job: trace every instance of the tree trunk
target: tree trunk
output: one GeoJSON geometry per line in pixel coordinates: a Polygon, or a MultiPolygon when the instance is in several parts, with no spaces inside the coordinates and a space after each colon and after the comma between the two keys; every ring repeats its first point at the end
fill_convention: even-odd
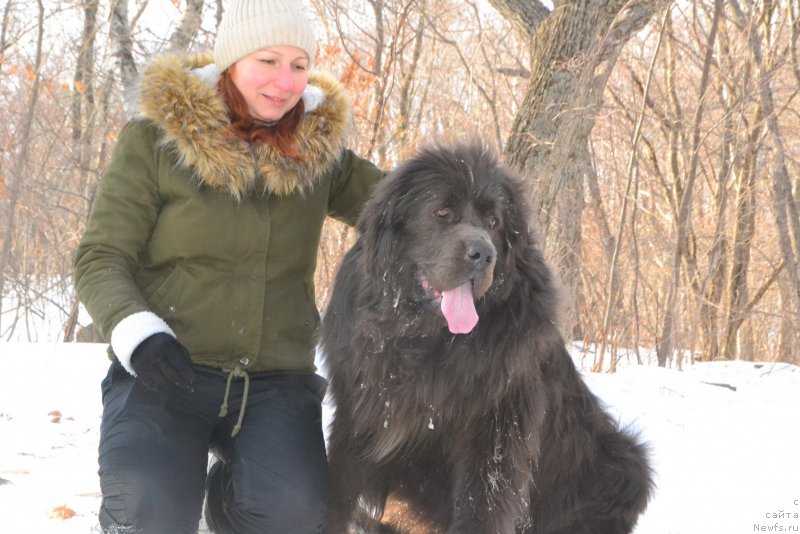
{"type": "Polygon", "coordinates": [[[699,323],[701,343],[701,359],[707,361],[715,360],[720,356],[719,331],[719,314],[725,283],[726,267],[728,256],[728,242],[725,225],[728,202],[728,183],[731,172],[732,149],[734,137],[732,114],[726,98],[722,97],[725,113],[722,126],[723,130],[719,169],[716,175],[716,222],[711,249],[709,253],[708,270],[705,280],[699,285],[696,294],[699,304],[699,323]]]}
{"type": "MultiPolygon", "coordinates": [[[[38,12],[38,29],[36,45],[35,60],[33,71],[34,76],[25,116],[20,131],[19,152],[13,168],[8,187],[9,198],[4,219],[5,225],[2,236],[2,249],[0,249],[0,294],[7,295],[5,288],[13,239],[16,225],[15,217],[16,207],[22,189],[30,147],[31,134],[35,110],[38,99],[41,80],[42,50],[44,27],[44,8],[42,0],[37,0],[38,12]]],[[[0,322],[2,318],[2,299],[0,299],[0,322]]]]}
{"type": "MultiPolygon", "coordinates": [[[[6,50],[9,46],[7,42],[7,33],[13,0],[8,0],[8,1],[3,11],[2,24],[0,28],[0,76],[2,72],[6,50]]],[[[5,196],[6,186],[3,170],[4,158],[0,158],[0,199],[5,196]]],[[[2,294],[2,286],[0,286],[0,294],[2,294]]],[[[0,303],[0,310],[2,306],[0,303]]]]}
{"type": "MultiPolygon", "coordinates": [[[[94,141],[95,111],[94,106],[94,68],[95,64],[94,49],[95,38],[97,30],[97,20],[98,0],[85,0],[83,5],[84,13],[84,25],[74,77],[72,112],[72,119],[73,155],[78,176],[78,183],[83,184],[88,181],[92,158],[94,141]]],[[[70,308],[70,312],[65,323],[63,340],[66,342],[73,341],[77,325],[79,305],[77,297],[73,296],[73,302],[70,308]]],[[[86,205],[87,214],[90,206],[86,205]]]]}
{"type": "MultiPolygon", "coordinates": [[[[656,61],[666,26],[667,16],[665,12],[658,39],[653,55],[645,83],[641,106],[634,129],[631,142],[631,152],[628,163],[626,188],[623,198],[622,210],[609,268],[607,300],[603,316],[603,321],[600,339],[600,345],[594,371],[600,373],[603,369],[604,359],[607,342],[611,337],[612,324],[619,297],[620,287],[620,280],[622,267],[619,259],[624,237],[624,232],[632,199],[631,193],[638,170],[637,154],[643,119],[646,111],[650,85],[656,61]]],[[[615,352],[612,350],[611,372],[616,372],[616,361],[615,352]]]]}
{"type": "Polygon", "coordinates": [[[738,329],[744,320],[745,306],[749,297],[747,274],[750,263],[750,247],[755,234],[756,198],[755,194],[757,147],[762,130],[762,118],[760,109],[756,114],[744,151],[744,160],[741,168],[736,177],[735,223],[730,268],[727,279],[725,332],[723,339],[722,356],[729,360],[737,359],[737,344],[738,329]]]}
{"type": "Polygon", "coordinates": [[[94,61],[94,40],[97,28],[96,23],[98,0],[83,0],[84,24],[73,80],[73,87],[71,111],[72,127],[72,137],[74,141],[80,141],[84,127],[83,122],[84,115],[83,104],[84,100],[91,106],[94,100],[93,89],[94,61]]]}
{"type": "Polygon", "coordinates": [[[800,358],[797,347],[800,346],[800,332],[797,327],[796,323],[793,319],[794,313],[793,305],[794,301],[791,282],[787,274],[783,273],[779,280],[779,287],[781,314],[776,318],[778,334],[776,360],[787,363],[800,364],[800,358]]]}
{"type": "Polygon", "coordinates": [[[798,45],[800,42],[800,4],[796,3],[790,3],[789,5],[791,25],[792,30],[791,37],[790,51],[791,57],[792,70],[797,84],[800,85],[800,54],[798,51],[798,45]]]}
{"type": "Polygon", "coordinates": [[[522,106],[514,121],[506,149],[508,163],[529,178],[532,211],[536,214],[541,244],[567,288],[567,316],[562,321],[562,328],[569,339],[576,335],[581,239],[581,221],[584,176],[589,166],[588,141],[608,77],[621,49],[630,37],[648,22],[660,3],[655,0],[632,3],[575,1],[562,3],[550,13],[539,1],[490,0],[491,4],[525,35],[530,36],[531,69],[530,84],[522,106]]]}
{"type": "Polygon", "coordinates": [[[224,11],[223,0],[216,0],[215,5],[215,35],[217,34],[221,23],[224,11]]]}
{"type": "Polygon", "coordinates": [[[740,24],[749,28],[748,44],[755,63],[759,96],[762,113],[765,120],[768,132],[773,144],[772,151],[774,156],[772,175],[773,202],[781,252],[791,286],[792,309],[795,317],[800,317],[800,217],[786,163],[785,145],[777,118],[770,79],[766,69],[761,46],[761,36],[753,21],[752,13],[746,16],[737,0],[732,0],[731,4],[740,24]]]}
{"type": "Polygon", "coordinates": [[[424,20],[427,4],[426,0],[421,0],[419,8],[422,14],[417,17],[417,28],[415,29],[413,39],[414,43],[411,61],[406,67],[405,73],[403,72],[400,90],[399,113],[398,142],[403,149],[410,144],[409,133],[411,129],[411,106],[414,86],[425,39],[425,25],[424,20]]]}
{"type": "Polygon", "coordinates": [[[117,70],[122,86],[123,104],[128,115],[132,113],[134,104],[132,98],[135,91],[135,84],[137,76],[137,69],[133,55],[133,40],[128,15],[128,0],[112,0],[111,7],[111,20],[110,33],[117,70]]]}
{"type": "Polygon", "coordinates": [[[611,232],[611,228],[608,219],[608,213],[603,200],[597,173],[593,166],[587,169],[586,180],[586,184],[594,220],[598,224],[604,257],[608,264],[611,264],[615,246],[615,239],[611,232]]]}
{"type": "Polygon", "coordinates": [[[701,128],[705,97],[708,85],[711,64],[716,36],[723,5],[722,0],[715,0],[713,16],[707,42],[703,67],[699,90],[699,98],[693,121],[693,132],[691,148],[691,157],[688,172],[682,194],[675,199],[679,202],[676,224],[677,232],[673,254],[671,279],[661,331],[661,336],[657,345],[657,358],[659,366],[665,366],[668,358],[673,352],[676,347],[674,333],[677,329],[676,323],[677,319],[676,306],[681,276],[681,267],[688,244],[689,227],[694,185],[696,179],[701,137],[701,128]]]}
{"type": "Polygon", "coordinates": [[[2,72],[2,68],[4,63],[3,59],[4,59],[6,50],[9,46],[7,42],[7,32],[13,1],[9,0],[8,1],[3,11],[2,23],[2,27],[0,27],[0,73],[2,72]]]}
{"type": "Polygon", "coordinates": [[[375,22],[376,35],[373,50],[373,74],[375,75],[373,116],[371,122],[367,152],[381,164],[385,161],[386,154],[382,143],[379,142],[383,133],[382,126],[386,100],[386,77],[382,74],[384,67],[384,56],[383,52],[386,45],[386,37],[384,15],[384,0],[373,0],[368,3],[372,6],[375,22]]]}
{"type": "Polygon", "coordinates": [[[168,51],[173,52],[182,52],[188,49],[200,28],[202,23],[202,11],[204,6],[205,0],[186,0],[186,9],[180,23],[171,36],[169,40],[168,51]]]}

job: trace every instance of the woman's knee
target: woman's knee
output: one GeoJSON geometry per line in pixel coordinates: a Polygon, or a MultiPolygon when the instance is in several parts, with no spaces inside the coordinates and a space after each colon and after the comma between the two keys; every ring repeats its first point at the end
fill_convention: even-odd
{"type": "Polygon", "coordinates": [[[276,534],[283,533],[312,534],[321,533],[325,523],[327,508],[327,500],[321,498],[314,493],[290,491],[280,497],[265,504],[262,508],[243,510],[237,509],[233,514],[243,516],[238,518],[233,518],[232,523],[236,524],[252,526],[250,530],[237,530],[237,532],[257,533],[262,534],[267,533],[276,534]]]}
{"type": "Polygon", "coordinates": [[[114,477],[107,472],[101,478],[102,499],[99,520],[104,532],[126,532],[125,528],[133,528],[137,534],[194,533],[198,527],[203,496],[202,485],[185,479],[178,485],[164,483],[163,479],[156,480],[145,472],[132,470],[126,473],[118,473],[114,477]]]}
{"type": "Polygon", "coordinates": [[[272,517],[277,528],[274,532],[288,532],[317,533],[322,532],[326,518],[329,492],[327,487],[311,487],[289,484],[281,494],[279,499],[270,504],[268,512],[272,517]]]}
{"type": "Polygon", "coordinates": [[[212,467],[209,477],[206,514],[208,522],[216,526],[216,532],[223,534],[280,534],[290,532],[300,534],[310,534],[322,532],[326,517],[329,491],[327,480],[310,479],[300,476],[277,485],[266,482],[257,488],[250,487],[245,491],[236,491],[237,485],[226,479],[229,474],[226,469],[216,469],[212,467]]]}

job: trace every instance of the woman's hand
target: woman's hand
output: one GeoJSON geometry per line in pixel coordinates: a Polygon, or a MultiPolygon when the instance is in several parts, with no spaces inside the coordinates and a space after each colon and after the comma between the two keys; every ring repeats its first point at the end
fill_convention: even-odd
{"type": "Polygon", "coordinates": [[[171,335],[164,333],[156,333],[142,341],[132,353],[130,363],[137,376],[146,387],[157,393],[169,396],[176,394],[193,392],[194,373],[190,354],[186,347],[171,335]]]}

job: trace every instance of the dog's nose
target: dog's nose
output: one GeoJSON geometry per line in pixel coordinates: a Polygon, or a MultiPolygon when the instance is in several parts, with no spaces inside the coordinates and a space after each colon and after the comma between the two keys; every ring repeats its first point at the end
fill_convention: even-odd
{"type": "Polygon", "coordinates": [[[472,267],[482,270],[490,266],[494,261],[496,252],[493,246],[490,242],[482,241],[474,241],[467,244],[465,259],[472,267]]]}

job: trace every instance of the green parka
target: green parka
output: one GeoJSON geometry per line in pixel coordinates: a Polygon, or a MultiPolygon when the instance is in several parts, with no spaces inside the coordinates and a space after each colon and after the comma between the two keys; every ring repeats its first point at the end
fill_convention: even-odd
{"type": "Polygon", "coordinates": [[[313,277],[323,221],[327,215],[353,225],[372,188],[384,173],[343,146],[351,123],[349,102],[343,89],[330,76],[311,73],[305,98],[306,114],[300,126],[297,148],[305,159],[298,163],[264,146],[253,146],[224,134],[229,124],[226,109],[214,86],[218,75],[208,58],[165,56],[148,65],[140,82],[136,117],[121,130],[110,164],[101,180],[86,229],[75,256],[75,282],[78,296],[110,345],[110,352],[129,369],[130,352],[146,337],[160,331],[173,333],[189,350],[196,364],[223,369],[239,368],[247,372],[280,370],[305,372],[314,371],[314,354],[319,315],[315,305],[313,277]]]}

